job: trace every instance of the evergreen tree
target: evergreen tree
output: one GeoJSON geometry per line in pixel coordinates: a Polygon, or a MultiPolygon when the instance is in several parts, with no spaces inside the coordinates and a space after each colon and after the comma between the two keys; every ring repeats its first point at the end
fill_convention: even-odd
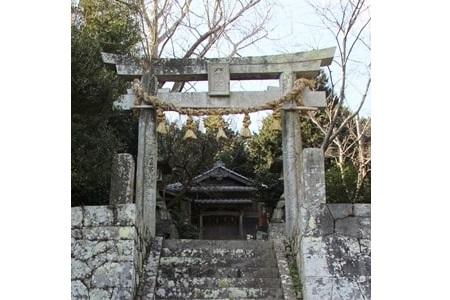
{"type": "Polygon", "coordinates": [[[81,205],[104,204],[109,200],[110,170],[113,155],[118,152],[125,152],[136,153],[136,123],[129,112],[116,112],[112,110],[112,103],[118,96],[126,91],[126,82],[117,76],[114,68],[103,63],[101,57],[101,51],[112,51],[116,53],[127,53],[131,51],[138,40],[137,24],[129,17],[128,8],[120,3],[103,0],[82,0],[77,7],[72,7],[73,17],[71,43],[71,58],[72,76],[71,80],[72,136],[71,174],[72,178],[72,206],[81,205]]]}

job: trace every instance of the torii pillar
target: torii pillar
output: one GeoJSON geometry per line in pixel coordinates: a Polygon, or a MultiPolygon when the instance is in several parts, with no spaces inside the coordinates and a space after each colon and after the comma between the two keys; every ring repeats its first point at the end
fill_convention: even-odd
{"type": "MultiPolygon", "coordinates": [[[[283,161],[284,194],[285,202],[286,236],[293,237],[298,231],[298,216],[300,204],[303,202],[302,175],[302,145],[299,110],[289,109],[297,105],[289,104],[285,104],[283,108],[282,125],[282,139],[283,161]]],[[[283,72],[280,77],[280,85],[283,95],[291,91],[296,77],[295,73],[291,72],[283,72]]]]}
{"type": "MultiPolygon", "coordinates": [[[[156,113],[153,107],[139,108],[138,147],[136,170],[136,199],[137,225],[139,233],[144,240],[155,236],[156,214],[156,197],[157,189],[156,185],[157,179],[157,152],[156,113]]],[[[146,92],[150,95],[156,95],[158,80],[151,72],[147,72],[142,77],[143,86],[146,92]]]]}

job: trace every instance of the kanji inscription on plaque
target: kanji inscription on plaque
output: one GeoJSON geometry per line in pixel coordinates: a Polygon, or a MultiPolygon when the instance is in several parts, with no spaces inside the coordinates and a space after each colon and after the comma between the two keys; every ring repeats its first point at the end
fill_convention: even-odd
{"type": "Polygon", "coordinates": [[[207,67],[208,65],[208,92],[210,96],[230,96],[230,78],[229,63],[212,63],[208,62],[207,67]]]}

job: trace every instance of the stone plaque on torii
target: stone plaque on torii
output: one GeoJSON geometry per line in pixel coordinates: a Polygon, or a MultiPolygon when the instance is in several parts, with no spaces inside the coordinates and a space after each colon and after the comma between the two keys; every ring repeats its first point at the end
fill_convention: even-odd
{"type": "MultiPolygon", "coordinates": [[[[335,47],[289,54],[235,58],[191,59],[158,59],[153,62],[151,67],[147,73],[129,57],[106,53],[101,53],[104,63],[116,64],[117,73],[130,79],[141,78],[144,88],[149,95],[155,95],[163,102],[181,108],[203,109],[208,108],[245,108],[259,106],[279,98],[289,92],[297,78],[313,79],[319,74],[320,68],[331,64],[335,51],[335,47]],[[255,80],[258,79],[280,79],[280,88],[271,88],[266,91],[252,91],[238,92],[230,91],[230,80],[255,80]],[[205,81],[208,80],[208,92],[170,92],[166,89],[157,89],[158,82],[173,81],[205,81]]],[[[326,106],[325,91],[311,91],[306,89],[303,96],[303,107],[297,107],[296,103],[285,103],[283,107],[282,138],[285,206],[286,210],[286,232],[289,238],[297,229],[297,209],[303,198],[301,170],[302,170],[302,146],[299,115],[300,109],[312,109],[326,106]]],[[[140,105],[137,166],[136,177],[136,202],[138,223],[141,219],[143,235],[154,236],[155,232],[157,140],[155,109],[148,105],[140,105]]],[[[134,105],[135,95],[129,90],[127,95],[122,96],[113,106],[123,109],[132,109],[134,105]]]]}

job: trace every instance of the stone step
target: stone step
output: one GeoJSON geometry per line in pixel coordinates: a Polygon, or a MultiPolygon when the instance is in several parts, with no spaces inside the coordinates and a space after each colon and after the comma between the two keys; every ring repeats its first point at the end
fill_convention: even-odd
{"type": "Polygon", "coordinates": [[[237,249],[215,248],[186,248],[182,249],[178,248],[172,249],[164,247],[161,252],[162,257],[166,256],[167,257],[171,256],[184,257],[211,257],[218,258],[216,257],[233,258],[249,258],[260,257],[268,253],[272,254],[274,250],[270,249],[237,249]]]}
{"type": "Polygon", "coordinates": [[[257,258],[244,258],[202,257],[185,257],[165,256],[160,258],[160,266],[184,267],[197,266],[203,266],[207,265],[210,267],[232,267],[239,268],[256,267],[254,268],[263,267],[278,267],[274,256],[270,254],[265,255],[257,258]]]}
{"type": "Polygon", "coordinates": [[[158,272],[158,277],[163,276],[176,279],[180,278],[193,277],[223,277],[246,278],[279,278],[278,268],[274,267],[265,268],[263,267],[247,267],[243,268],[233,267],[219,267],[205,265],[203,266],[175,267],[170,266],[172,265],[160,265],[158,272]]]}
{"type": "Polygon", "coordinates": [[[272,252],[273,248],[271,241],[257,240],[200,240],[184,239],[172,240],[168,239],[163,241],[163,248],[174,249],[233,249],[256,250],[254,249],[262,250],[266,249],[272,252]]]}
{"type": "Polygon", "coordinates": [[[199,299],[214,299],[223,298],[228,299],[263,298],[268,298],[272,299],[277,298],[281,298],[282,293],[280,289],[260,288],[238,288],[234,287],[226,288],[222,288],[204,289],[194,288],[189,291],[185,291],[174,289],[169,289],[158,287],[155,293],[157,299],[190,299],[194,298],[199,299]]]}
{"type": "Polygon", "coordinates": [[[179,290],[187,291],[194,288],[223,288],[236,287],[259,288],[272,288],[276,289],[281,287],[281,283],[279,278],[227,278],[205,277],[195,277],[179,278],[175,280],[172,278],[167,278],[163,276],[159,276],[157,280],[157,286],[165,288],[175,288],[179,290]]]}

